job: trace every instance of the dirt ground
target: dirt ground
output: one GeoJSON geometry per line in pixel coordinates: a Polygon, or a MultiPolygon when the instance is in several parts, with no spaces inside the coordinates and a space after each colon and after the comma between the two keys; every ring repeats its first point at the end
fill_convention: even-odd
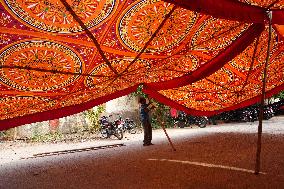
{"type": "Polygon", "coordinates": [[[75,143],[37,144],[30,144],[0,143],[0,189],[21,189],[74,188],[131,189],[197,189],[247,188],[284,189],[284,117],[275,117],[270,120],[264,122],[263,130],[261,160],[261,172],[258,176],[254,174],[257,134],[257,123],[239,123],[210,125],[204,129],[198,128],[171,129],[167,130],[177,151],[172,150],[162,130],[154,130],[153,135],[153,146],[142,147],[143,134],[128,135],[122,140],[115,139],[84,141],[75,143]],[[30,158],[37,154],[47,152],[61,151],[64,150],[73,150],[63,154],[56,154],[42,157],[30,158]],[[111,148],[100,148],[92,149],[89,147],[97,147],[111,144],[123,144],[123,146],[111,148]],[[72,149],[83,149],[90,148],[86,150],[75,151],[72,149]]]}

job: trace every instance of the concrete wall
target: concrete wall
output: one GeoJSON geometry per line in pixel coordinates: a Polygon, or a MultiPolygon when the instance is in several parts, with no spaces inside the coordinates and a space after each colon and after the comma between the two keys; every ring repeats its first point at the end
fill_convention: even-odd
{"type": "Polygon", "coordinates": [[[111,114],[114,115],[114,118],[118,117],[118,115],[121,115],[123,119],[127,118],[127,117],[132,119],[136,121],[137,122],[139,122],[139,114],[138,110],[139,104],[138,106],[138,101],[137,97],[136,97],[129,95],[128,96],[124,96],[107,102],[106,105],[106,113],[107,115],[111,114]]]}
{"type": "Polygon", "coordinates": [[[88,128],[88,125],[85,116],[84,117],[83,113],[79,113],[71,116],[63,117],[65,118],[60,118],[59,121],[58,132],[60,132],[64,134],[70,133],[74,133],[85,130],[85,128],[88,128]]]}
{"type": "Polygon", "coordinates": [[[124,96],[107,102],[106,105],[106,112],[109,113],[119,112],[128,111],[137,111],[138,107],[138,101],[136,97],[133,97],[129,95],[128,96],[124,96]]]}
{"type": "Polygon", "coordinates": [[[13,140],[23,138],[30,138],[33,136],[38,135],[42,135],[47,134],[50,132],[49,127],[49,122],[47,121],[43,121],[45,122],[38,122],[30,124],[26,124],[15,128],[10,129],[6,131],[7,138],[13,140]]]}
{"type": "Polygon", "coordinates": [[[59,132],[63,134],[74,133],[82,131],[86,128],[88,128],[88,125],[85,117],[82,112],[74,115],[62,118],[60,118],[58,122],[58,126],[53,125],[50,121],[46,121],[29,124],[24,125],[14,128],[7,130],[6,133],[7,134],[9,139],[13,139],[30,138],[33,136],[39,135],[43,135],[56,132],[59,132]]]}
{"type": "MultiPolygon", "coordinates": [[[[88,129],[90,124],[89,120],[85,117],[83,113],[79,113],[74,115],[65,117],[58,120],[54,120],[28,124],[8,130],[7,133],[11,139],[30,138],[36,135],[43,135],[56,132],[59,132],[63,134],[76,133],[88,129]]],[[[128,96],[124,96],[110,101],[105,104],[105,108],[106,112],[102,115],[108,115],[113,114],[113,120],[117,118],[120,114],[124,120],[127,117],[132,119],[139,123],[138,101],[136,97],[128,96]]]]}

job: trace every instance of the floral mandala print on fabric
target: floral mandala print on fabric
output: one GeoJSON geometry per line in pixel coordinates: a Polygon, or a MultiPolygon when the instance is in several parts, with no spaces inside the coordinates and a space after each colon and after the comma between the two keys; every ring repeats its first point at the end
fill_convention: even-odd
{"type": "MultiPolygon", "coordinates": [[[[5,2],[8,7],[16,16],[29,25],[45,31],[51,32],[66,33],[73,33],[83,31],[79,24],[75,21],[70,13],[66,9],[62,3],[58,0],[27,0],[23,1],[17,0],[5,0],[5,2]]],[[[90,0],[67,0],[67,2],[71,7],[79,18],[83,21],[88,29],[89,29],[100,24],[113,12],[115,5],[115,0],[98,0],[94,1],[90,0]]]]}
{"type": "Polygon", "coordinates": [[[281,0],[238,0],[241,2],[249,4],[254,6],[269,7],[271,5],[273,5],[272,8],[282,9],[284,8],[283,1],[281,4],[281,0]]]}
{"type": "Polygon", "coordinates": [[[3,119],[11,118],[15,116],[19,116],[36,112],[38,112],[39,107],[42,111],[55,103],[51,100],[47,98],[42,97],[24,96],[14,96],[10,97],[0,98],[0,111],[1,113],[0,120],[3,119]]]}
{"type": "Polygon", "coordinates": [[[96,89],[93,93],[100,92],[105,89],[106,93],[114,92],[116,90],[127,88],[130,85],[128,84],[135,85],[144,81],[141,80],[137,81],[137,78],[141,78],[145,77],[145,73],[148,68],[149,70],[150,63],[147,61],[142,59],[138,59],[129,69],[127,72],[123,72],[127,67],[133,60],[132,58],[126,58],[124,59],[115,59],[110,61],[112,66],[117,70],[120,75],[119,77],[114,74],[109,68],[106,64],[102,64],[94,69],[91,74],[91,76],[87,77],[85,82],[87,86],[93,90],[96,89]]]}
{"type": "Polygon", "coordinates": [[[18,43],[11,46],[0,53],[0,65],[8,67],[0,72],[0,80],[7,85],[15,88],[19,90],[30,91],[42,91],[53,90],[68,85],[77,79],[82,71],[82,61],[72,50],[60,44],[52,42],[42,41],[27,41],[18,43]],[[65,72],[75,73],[75,75],[71,75],[51,72],[54,70],[65,72]]]}
{"type": "MultiPolygon", "coordinates": [[[[167,13],[173,8],[173,5],[157,0],[145,0],[137,3],[133,5],[127,10],[125,12],[119,21],[117,29],[121,40],[126,47],[138,52],[142,49],[145,43],[150,39],[153,34],[157,29],[167,13]]],[[[178,7],[166,22],[157,35],[147,48],[145,52],[159,52],[167,50],[180,43],[186,36],[197,18],[197,14],[191,11],[186,10],[178,7]]]]}
{"type": "Polygon", "coordinates": [[[165,0],[2,0],[0,4],[0,96],[2,117],[0,119],[0,130],[34,122],[48,120],[71,115],[133,92],[142,84],[145,93],[160,102],[194,115],[208,115],[255,103],[261,92],[263,69],[267,52],[268,27],[266,11],[267,6],[271,4],[273,34],[271,42],[270,59],[268,66],[266,88],[268,97],[284,89],[283,55],[284,11],[279,9],[284,6],[284,0],[238,0],[234,1],[222,0],[217,1],[207,0],[201,1],[165,0]],[[82,31],[83,25],[87,27],[88,31],[82,31]]]}

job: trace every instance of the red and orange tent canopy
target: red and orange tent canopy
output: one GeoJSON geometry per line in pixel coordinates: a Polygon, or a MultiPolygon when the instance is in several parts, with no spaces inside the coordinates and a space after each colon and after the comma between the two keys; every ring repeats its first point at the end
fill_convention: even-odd
{"type": "Polygon", "coordinates": [[[135,91],[139,85],[143,84],[145,92],[157,100],[192,114],[201,115],[209,115],[259,102],[263,71],[268,43],[268,10],[272,15],[273,28],[269,63],[268,67],[267,96],[272,95],[284,89],[283,63],[284,59],[283,43],[284,31],[284,1],[236,0],[199,0],[184,1],[180,0],[126,0],[122,1],[116,0],[25,0],[1,0],[0,11],[0,130],[38,121],[53,119],[73,114],[135,91]]]}

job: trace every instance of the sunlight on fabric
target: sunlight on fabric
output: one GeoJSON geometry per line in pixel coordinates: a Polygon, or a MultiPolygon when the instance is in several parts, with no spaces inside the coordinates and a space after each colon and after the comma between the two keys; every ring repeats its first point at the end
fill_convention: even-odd
{"type": "MultiPolygon", "coordinates": [[[[147,159],[150,161],[163,161],[179,163],[186,164],[201,166],[205,167],[218,168],[231,170],[244,172],[253,173],[254,173],[254,170],[252,170],[241,168],[228,166],[212,164],[205,163],[199,162],[186,161],[178,160],[162,159],[147,159]]],[[[258,173],[260,174],[264,174],[264,175],[268,173],[262,172],[258,173]]]]}

